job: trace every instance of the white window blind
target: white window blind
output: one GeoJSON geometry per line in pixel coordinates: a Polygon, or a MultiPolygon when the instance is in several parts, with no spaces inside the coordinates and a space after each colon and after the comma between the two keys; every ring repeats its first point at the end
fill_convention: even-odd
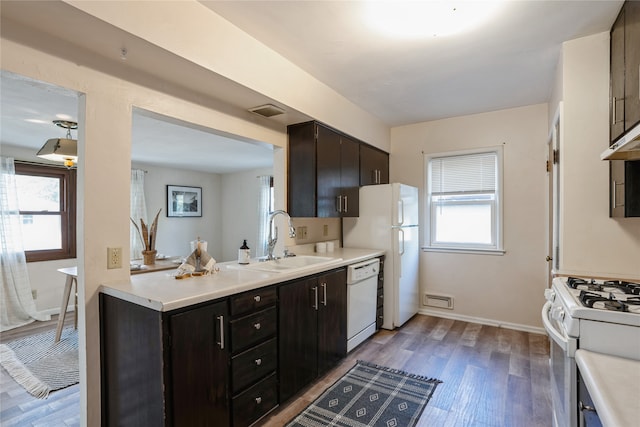
{"type": "Polygon", "coordinates": [[[425,210],[428,216],[426,223],[430,225],[427,230],[427,247],[436,250],[442,249],[461,250],[501,251],[501,182],[500,178],[502,165],[501,146],[490,150],[458,153],[448,153],[426,156],[425,160],[428,194],[426,200],[429,207],[425,210]]]}
{"type": "Polygon", "coordinates": [[[470,193],[493,193],[496,189],[496,174],[497,156],[495,152],[434,158],[431,159],[432,190],[432,195],[452,195],[470,193]]]}

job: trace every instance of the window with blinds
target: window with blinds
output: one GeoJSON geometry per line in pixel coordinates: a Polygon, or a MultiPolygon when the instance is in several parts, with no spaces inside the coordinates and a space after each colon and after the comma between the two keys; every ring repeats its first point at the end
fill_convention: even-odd
{"type": "Polygon", "coordinates": [[[488,151],[457,153],[448,153],[444,155],[430,155],[425,157],[428,194],[427,198],[428,210],[428,247],[470,250],[501,250],[501,210],[500,201],[502,158],[500,147],[488,151]]]}

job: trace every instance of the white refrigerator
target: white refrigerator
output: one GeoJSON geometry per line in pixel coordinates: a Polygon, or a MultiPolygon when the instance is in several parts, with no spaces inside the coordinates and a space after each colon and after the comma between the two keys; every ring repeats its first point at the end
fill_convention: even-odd
{"type": "Polygon", "coordinates": [[[384,317],[382,327],[391,330],[402,325],[419,311],[419,233],[418,188],[398,183],[389,184],[365,186],[360,188],[359,197],[359,218],[343,218],[343,247],[348,248],[368,248],[386,250],[384,267],[384,317]]]}

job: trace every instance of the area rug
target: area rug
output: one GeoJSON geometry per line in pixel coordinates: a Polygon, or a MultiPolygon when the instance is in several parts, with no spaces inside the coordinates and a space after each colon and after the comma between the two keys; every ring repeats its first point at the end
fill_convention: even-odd
{"type": "Polygon", "coordinates": [[[362,361],[358,361],[355,366],[298,415],[288,423],[287,427],[301,426],[306,427],[332,426],[357,427],[411,427],[416,424],[440,380],[411,374],[362,361]]]}
{"type": "Polygon", "coordinates": [[[0,363],[13,378],[19,384],[35,397],[46,398],[50,392],[79,383],[78,344],[78,332],[73,328],[67,328],[62,331],[61,339],[58,343],[54,343],[55,335],[55,330],[22,338],[0,345],[0,363]]]}

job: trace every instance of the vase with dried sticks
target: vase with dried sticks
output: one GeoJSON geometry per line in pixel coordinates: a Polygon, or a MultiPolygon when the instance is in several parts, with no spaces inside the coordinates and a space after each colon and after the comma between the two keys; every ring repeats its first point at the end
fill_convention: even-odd
{"type": "Polygon", "coordinates": [[[142,218],[140,218],[140,227],[132,217],[131,220],[138,233],[139,236],[143,244],[144,249],[142,251],[144,265],[151,265],[155,264],[156,254],[157,252],[155,248],[157,230],[157,226],[159,215],[162,209],[160,208],[149,228],[142,218]]]}

